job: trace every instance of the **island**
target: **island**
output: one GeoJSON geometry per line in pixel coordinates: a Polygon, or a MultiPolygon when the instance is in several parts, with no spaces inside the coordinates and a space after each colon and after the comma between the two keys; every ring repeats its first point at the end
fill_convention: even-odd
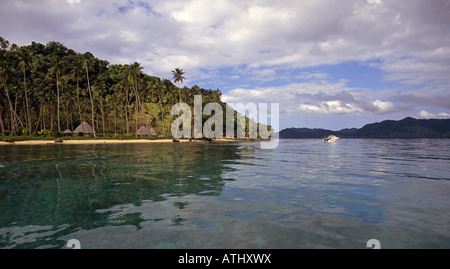
{"type": "Polygon", "coordinates": [[[296,138],[322,138],[331,134],[344,138],[450,138],[450,119],[417,119],[410,117],[408,117],[401,120],[387,120],[380,122],[372,123],[364,125],[362,128],[348,128],[340,130],[332,130],[316,128],[288,128],[284,129],[279,132],[279,138],[283,139],[296,138]]]}

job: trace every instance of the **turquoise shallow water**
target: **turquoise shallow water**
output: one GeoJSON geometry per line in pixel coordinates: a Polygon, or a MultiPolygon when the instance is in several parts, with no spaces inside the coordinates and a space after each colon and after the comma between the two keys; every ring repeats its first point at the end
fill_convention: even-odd
{"type": "Polygon", "coordinates": [[[82,248],[339,248],[365,248],[368,239],[379,239],[382,248],[450,248],[450,139],[387,140],[341,139],[338,143],[326,144],[316,139],[280,140],[279,146],[274,150],[260,149],[259,143],[167,143],[157,144],[0,146],[0,248],[65,248],[69,239],[79,239],[82,248]]]}

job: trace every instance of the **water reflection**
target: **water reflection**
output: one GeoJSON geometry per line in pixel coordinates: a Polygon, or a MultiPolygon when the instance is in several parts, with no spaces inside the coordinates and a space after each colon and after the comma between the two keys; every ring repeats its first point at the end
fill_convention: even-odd
{"type": "Polygon", "coordinates": [[[450,140],[406,140],[342,139],[336,144],[323,144],[320,140],[281,140],[278,148],[271,150],[261,150],[258,143],[218,144],[175,143],[142,145],[88,145],[80,146],[64,145],[0,147],[0,248],[62,248],[70,238],[78,239],[84,248],[365,248],[368,239],[375,238],[381,240],[383,248],[398,248],[449,247],[450,171],[448,148],[450,140]]]}
{"type": "MultiPolygon", "coordinates": [[[[157,216],[143,216],[142,205],[151,202],[165,201],[171,197],[183,197],[187,195],[214,196],[220,195],[226,180],[221,175],[233,169],[226,165],[240,158],[236,146],[219,144],[209,145],[198,143],[180,143],[178,144],[160,144],[86,145],[58,145],[21,147],[13,146],[0,148],[1,152],[0,189],[1,204],[0,209],[0,247],[34,248],[45,245],[62,235],[79,230],[88,230],[108,226],[122,226],[131,225],[140,230],[144,221],[158,221],[162,219],[157,216]]],[[[180,215],[163,216],[174,225],[182,225],[184,220],[180,215]]],[[[185,209],[190,202],[180,200],[171,205],[176,209],[185,209]]],[[[51,246],[60,247],[66,243],[61,241],[51,246]]]]}

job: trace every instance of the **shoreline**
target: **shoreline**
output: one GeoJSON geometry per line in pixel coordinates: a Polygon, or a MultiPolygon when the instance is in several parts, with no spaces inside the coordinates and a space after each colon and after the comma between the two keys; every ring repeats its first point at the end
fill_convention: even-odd
{"type": "MultiPolygon", "coordinates": [[[[61,140],[64,142],[56,142],[56,140],[28,140],[9,142],[0,141],[0,146],[17,145],[51,145],[55,144],[70,145],[99,144],[137,144],[160,143],[176,143],[171,139],[128,139],[124,140],[116,139],[82,139],[78,140],[74,139],[68,140],[61,140]]],[[[222,138],[218,139],[215,139],[211,141],[205,140],[195,140],[189,141],[189,139],[177,139],[177,142],[186,143],[200,143],[229,142],[242,142],[261,141],[261,139],[235,139],[222,138]]]]}

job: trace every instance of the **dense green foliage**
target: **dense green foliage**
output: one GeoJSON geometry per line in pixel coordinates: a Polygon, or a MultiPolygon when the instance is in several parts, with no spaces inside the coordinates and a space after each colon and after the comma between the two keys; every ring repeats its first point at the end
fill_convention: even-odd
{"type": "MultiPolygon", "coordinates": [[[[194,95],[202,94],[204,105],[209,102],[220,103],[224,109],[226,105],[221,102],[221,90],[205,90],[196,85],[191,88],[176,86],[169,80],[147,75],[142,72],[142,67],[139,63],[110,65],[107,61],[97,58],[89,52],[79,53],[58,42],[52,41],[45,45],[34,42],[30,45],[20,47],[1,38],[0,57],[0,134],[7,135],[47,136],[49,132],[54,136],[61,135],[64,130],[68,129],[73,131],[81,122],[86,121],[93,127],[97,136],[134,135],[137,129],[143,126],[154,129],[162,137],[170,136],[170,126],[176,116],[171,116],[171,107],[181,99],[193,107],[194,95]]],[[[182,69],[174,70],[175,81],[180,83],[184,80],[182,69]]]]}
{"type": "Polygon", "coordinates": [[[388,120],[377,123],[368,124],[357,130],[353,135],[357,137],[380,138],[446,138],[450,137],[450,119],[436,119],[420,120],[409,117],[399,121],[388,120]]]}
{"type": "Polygon", "coordinates": [[[324,129],[292,128],[283,129],[279,134],[280,138],[322,138],[331,134],[333,134],[341,137],[356,138],[450,138],[450,119],[438,119],[420,120],[409,117],[399,121],[389,120],[368,124],[359,129],[354,128],[350,129],[344,129],[339,131],[335,131],[324,129]]]}

